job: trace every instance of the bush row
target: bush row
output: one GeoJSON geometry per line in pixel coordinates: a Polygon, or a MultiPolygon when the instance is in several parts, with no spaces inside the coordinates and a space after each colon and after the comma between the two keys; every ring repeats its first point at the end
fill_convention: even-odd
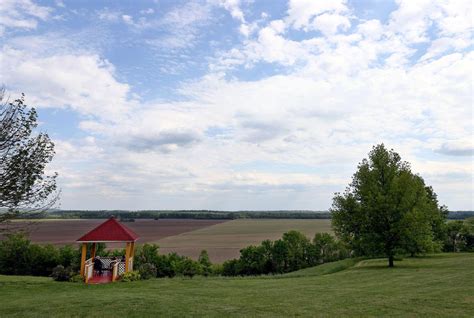
{"type": "Polygon", "coordinates": [[[51,275],[54,267],[61,265],[66,268],[71,268],[76,271],[79,268],[80,256],[78,249],[68,245],[58,248],[50,244],[44,245],[33,244],[22,234],[9,234],[4,240],[0,241],[0,274],[13,275],[24,275],[47,276],[51,275]]]}
{"type": "Polygon", "coordinates": [[[202,275],[207,276],[214,273],[207,251],[203,250],[200,255],[198,261],[195,261],[188,257],[179,255],[175,253],[171,253],[167,255],[159,254],[159,246],[155,244],[145,244],[137,248],[135,255],[135,267],[139,269],[139,272],[142,278],[185,276],[192,277],[196,275],[202,275]]]}
{"type": "Polygon", "coordinates": [[[283,234],[283,238],[275,241],[266,240],[257,246],[249,246],[241,250],[239,259],[235,259],[224,262],[222,269],[222,274],[226,276],[247,275],[274,274],[285,273],[342,259],[349,257],[350,253],[343,245],[343,244],[327,233],[317,233],[312,242],[303,234],[297,231],[290,231],[283,234]]]}

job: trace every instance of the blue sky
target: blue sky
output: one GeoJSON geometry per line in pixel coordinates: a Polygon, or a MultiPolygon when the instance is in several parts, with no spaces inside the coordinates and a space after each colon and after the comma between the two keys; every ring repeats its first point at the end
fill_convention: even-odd
{"type": "Polygon", "coordinates": [[[329,209],[334,192],[344,190],[361,159],[365,157],[373,145],[382,142],[399,152],[438,194],[441,202],[453,210],[474,209],[472,75],[472,1],[385,0],[333,1],[302,0],[274,1],[241,0],[163,1],[61,1],[3,0],[0,5],[0,79],[12,97],[24,91],[29,105],[38,107],[42,130],[47,131],[55,141],[57,155],[48,170],[58,172],[62,192],[61,207],[69,209],[329,209]]]}

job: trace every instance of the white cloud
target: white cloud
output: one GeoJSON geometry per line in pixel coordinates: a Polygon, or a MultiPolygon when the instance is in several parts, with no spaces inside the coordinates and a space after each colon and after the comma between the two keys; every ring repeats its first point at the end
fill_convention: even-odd
{"type": "MultiPolygon", "coordinates": [[[[313,20],[318,16],[324,13],[339,14],[348,12],[348,8],[345,0],[324,1],[302,0],[290,0],[288,7],[288,21],[292,24],[294,28],[308,31],[314,29],[315,25],[313,20]]],[[[328,18],[323,18],[323,21],[318,23],[327,22],[328,18]]]]}
{"type": "Polygon", "coordinates": [[[351,26],[349,19],[345,16],[337,14],[331,14],[325,13],[320,15],[315,18],[313,24],[315,29],[319,30],[325,35],[331,35],[337,33],[339,29],[346,30],[351,26]]]}
{"type": "Polygon", "coordinates": [[[380,21],[375,19],[373,19],[359,24],[357,28],[359,33],[368,38],[373,40],[377,40],[382,36],[383,32],[383,27],[380,21]]]}
{"type": "Polygon", "coordinates": [[[155,11],[153,8],[147,8],[149,9],[140,10],[140,13],[146,15],[152,14],[156,12],[155,11]]]}
{"type": "Polygon", "coordinates": [[[224,8],[230,13],[233,18],[241,22],[241,23],[245,23],[245,19],[244,14],[240,6],[240,0],[218,0],[217,3],[224,8]]]}
{"type": "Polygon", "coordinates": [[[45,6],[41,6],[37,5],[30,0],[2,0],[0,7],[0,36],[6,29],[36,29],[39,20],[45,20],[49,18],[53,9],[45,6]]]}
{"type": "Polygon", "coordinates": [[[107,21],[110,22],[115,22],[119,21],[120,17],[122,16],[121,12],[117,11],[110,10],[109,8],[104,8],[104,9],[97,11],[98,18],[101,20],[107,21]]]}
{"type": "Polygon", "coordinates": [[[8,84],[8,89],[15,92],[23,91],[27,96],[30,103],[42,107],[68,107],[82,114],[97,116],[103,118],[113,118],[117,119],[123,117],[130,108],[133,102],[128,99],[130,86],[116,81],[114,67],[106,60],[102,59],[95,55],[84,55],[62,54],[50,56],[36,56],[28,52],[4,46],[0,53],[0,67],[2,71],[0,75],[0,82],[8,84]]]}

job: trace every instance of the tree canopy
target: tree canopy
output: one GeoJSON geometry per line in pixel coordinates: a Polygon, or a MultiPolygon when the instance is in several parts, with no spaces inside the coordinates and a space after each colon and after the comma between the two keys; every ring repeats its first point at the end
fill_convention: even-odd
{"type": "Polygon", "coordinates": [[[36,213],[51,207],[57,199],[56,186],[56,174],[49,175],[45,174],[46,165],[52,160],[54,153],[54,145],[47,134],[42,132],[34,133],[37,126],[37,111],[33,108],[28,108],[24,100],[24,95],[12,102],[4,100],[4,89],[0,89],[0,223],[18,216],[23,213],[36,213]]]}
{"type": "Polygon", "coordinates": [[[409,163],[401,160],[400,155],[392,150],[388,150],[381,144],[373,147],[367,159],[363,159],[353,177],[352,181],[343,193],[336,193],[331,209],[332,217],[332,225],[337,236],[349,245],[354,253],[358,255],[382,255],[387,256],[390,268],[394,266],[394,258],[397,253],[417,254],[432,251],[440,248],[447,213],[446,208],[439,206],[436,195],[431,187],[426,186],[422,177],[412,172],[409,163]]]}

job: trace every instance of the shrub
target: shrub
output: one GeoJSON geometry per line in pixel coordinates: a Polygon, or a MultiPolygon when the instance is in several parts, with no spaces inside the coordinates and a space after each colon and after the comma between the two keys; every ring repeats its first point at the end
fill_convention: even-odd
{"type": "Polygon", "coordinates": [[[206,250],[202,250],[199,256],[198,261],[201,266],[202,270],[202,274],[205,276],[207,276],[211,275],[213,271],[212,268],[212,264],[210,261],[208,254],[206,250]]]}
{"type": "Polygon", "coordinates": [[[141,279],[140,273],[137,271],[131,271],[133,272],[128,272],[124,273],[121,277],[121,281],[124,282],[128,282],[137,281],[141,279]]]}
{"type": "Polygon", "coordinates": [[[72,271],[70,267],[65,267],[61,265],[57,265],[53,270],[51,275],[55,281],[70,281],[70,279],[74,276],[74,272],[72,271]]]}
{"type": "Polygon", "coordinates": [[[154,264],[156,269],[158,267],[159,259],[158,261],[159,256],[158,251],[159,253],[159,246],[155,244],[143,244],[145,245],[139,246],[136,250],[134,260],[136,265],[138,268],[143,264],[154,264]]]}
{"type": "Polygon", "coordinates": [[[15,275],[26,275],[31,274],[30,253],[30,242],[24,234],[18,233],[20,234],[10,234],[6,235],[6,239],[0,241],[0,274],[15,275]]]}
{"type": "MultiPolygon", "coordinates": [[[[43,246],[41,245],[31,244],[29,248],[29,252],[30,266],[31,267],[30,274],[38,276],[46,276],[50,275],[55,267],[60,263],[59,258],[59,252],[57,248],[49,244],[43,246]]],[[[67,264],[60,264],[68,268],[67,264]]]]}
{"type": "Polygon", "coordinates": [[[78,270],[80,266],[80,259],[81,255],[78,249],[75,248],[70,245],[66,245],[60,248],[59,249],[59,260],[58,258],[59,264],[60,264],[66,267],[71,266],[74,270],[78,270]]]}
{"type": "Polygon", "coordinates": [[[84,282],[84,278],[79,274],[74,274],[76,275],[71,276],[69,280],[71,282],[77,283],[78,282],[84,282]]]}
{"type": "Polygon", "coordinates": [[[222,265],[222,275],[227,276],[235,276],[239,274],[239,260],[235,259],[225,261],[222,265]]]}
{"type": "Polygon", "coordinates": [[[144,263],[146,264],[142,264],[139,268],[139,273],[141,277],[141,279],[148,279],[153,278],[157,276],[157,270],[155,266],[155,265],[148,263],[144,263]]]}
{"type": "Polygon", "coordinates": [[[223,265],[221,264],[212,264],[211,269],[212,274],[215,275],[223,275],[223,265]]]}
{"type": "Polygon", "coordinates": [[[156,263],[157,271],[157,277],[173,277],[180,273],[181,272],[177,272],[177,269],[176,264],[181,262],[186,258],[183,256],[181,256],[175,253],[171,253],[167,255],[159,255],[157,258],[157,265],[156,263]]]}
{"type": "Polygon", "coordinates": [[[313,239],[314,253],[317,263],[325,263],[343,259],[348,257],[348,252],[341,242],[336,241],[334,237],[327,233],[317,233],[313,239]]]}
{"type": "Polygon", "coordinates": [[[192,260],[192,259],[185,257],[184,258],[180,260],[176,260],[171,263],[174,271],[177,274],[185,276],[192,278],[193,276],[198,275],[202,273],[202,269],[201,265],[197,262],[192,260]]]}

